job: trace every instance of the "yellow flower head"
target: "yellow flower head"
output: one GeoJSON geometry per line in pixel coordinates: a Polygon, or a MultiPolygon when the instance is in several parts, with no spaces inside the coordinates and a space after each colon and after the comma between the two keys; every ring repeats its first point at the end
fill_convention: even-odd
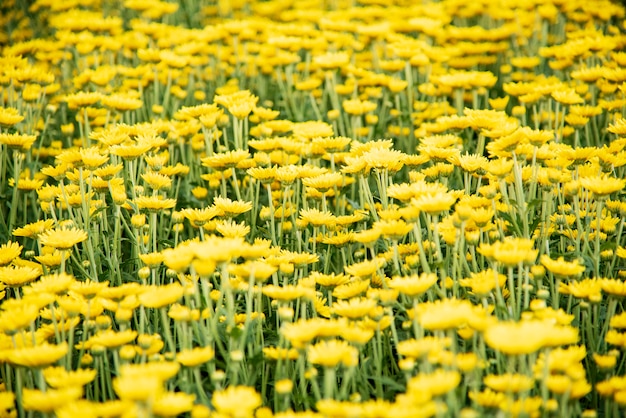
{"type": "Polygon", "coordinates": [[[245,418],[253,416],[254,412],[262,403],[261,397],[252,387],[240,386],[231,386],[222,390],[218,390],[213,393],[212,403],[218,413],[234,418],[245,418]]]}
{"type": "Polygon", "coordinates": [[[344,340],[331,339],[333,340],[326,340],[310,346],[307,349],[307,358],[310,363],[327,367],[334,367],[340,364],[342,364],[347,367],[355,367],[358,363],[358,349],[352,346],[344,340]]]}
{"type": "Polygon", "coordinates": [[[88,233],[75,227],[70,228],[59,228],[47,231],[39,235],[38,239],[41,244],[61,250],[67,250],[71,248],[75,245],[88,239],[88,233]]]}
{"type": "Polygon", "coordinates": [[[575,278],[580,276],[585,270],[585,266],[580,264],[579,260],[575,260],[570,262],[565,261],[563,257],[560,257],[556,260],[551,259],[548,255],[541,255],[540,260],[541,264],[550,272],[556,276],[564,278],[567,277],[571,277],[575,278]]]}
{"type": "Polygon", "coordinates": [[[18,150],[25,151],[31,148],[36,139],[36,135],[32,135],[24,134],[18,132],[13,134],[7,133],[0,133],[0,144],[5,144],[8,148],[18,150]]]}
{"type": "Polygon", "coordinates": [[[18,109],[7,107],[0,107],[0,125],[7,126],[11,126],[15,125],[23,120],[24,116],[20,115],[18,109]]]}

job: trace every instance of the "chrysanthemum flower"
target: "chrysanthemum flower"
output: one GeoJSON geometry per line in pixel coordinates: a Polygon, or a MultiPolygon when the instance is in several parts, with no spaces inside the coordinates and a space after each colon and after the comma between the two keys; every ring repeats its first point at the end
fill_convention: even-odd
{"type": "Polygon", "coordinates": [[[33,281],[43,274],[42,268],[36,268],[28,266],[4,266],[0,267],[0,282],[10,287],[20,287],[33,281]]]}
{"type": "Polygon", "coordinates": [[[50,413],[80,398],[83,394],[82,388],[78,386],[71,386],[60,389],[49,389],[45,391],[23,388],[22,398],[22,405],[25,410],[32,411],[36,411],[44,413],[50,413]]]}
{"type": "Polygon", "coordinates": [[[420,276],[416,275],[401,277],[395,277],[388,281],[388,285],[390,288],[398,290],[402,294],[413,297],[418,296],[424,293],[437,282],[438,279],[436,274],[430,273],[422,273],[420,276]]]}
{"type": "Polygon", "coordinates": [[[445,299],[432,302],[426,302],[418,305],[414,310],[409,312],[409,315],[415,318],[424,329],[433,330],[443,330],[456,328],[468,323],[471,319],[475,317],[475,312],[472,305],[468,300],[450,299],[445,299]]]}
{"type": "Polygon", "coordinates": [[[56,362],[67,354],[68,346],[66,342],[57,345],[53,345],[46,343],[31,347],[14,349],[9,352],[7,359],[9,363],[16,365],[27,367],[34,367],[34,368],[46,366],[56,362]]]}
{"type": "Polygon", "coordinates": [[[50,367],[43,370],[43,374],[47,384],[54,388],[60,388],[78,386],[83,386],[94,380],[96,376],[96,370],[90,369],[82,369],[69,371],[62,367],[50,367]]]}
{"type": "Polygon", "coordinates": [[[455,389],[461,383],[461,376],[458,371],[438,369],[431,373],[421,373],[411,378],[407,384],[407,391],[425,391],[429,392],[431,396],[441,396],[455,389]]]}
{"type": "Polygon", "coordinates": [[[366,316],[373,312],[377,305],[376,300],[362,297],[360,298],[353,298],[336,302],[332,305],[331,312],[334,314],[345,318],[356,319],[366,316]]]}
{"type": "Polygon", "coordinates": [[[135,203],[139,209],[146,209],[150,212],[158,212],[166,209],[170,209],[176,207],[176,199],[164,198],[160,196],[140,196],[135,199],[135,203]]]}
{"type": "Polygon", "coordinates": [[[163,392],[156,397],[152,406],[152,411],[155,415],[169,417],[176,416],[180,416],[193,409],[196,395],[183,392],[163,392]]]}
{"type": "Polygon", "coordinates": [[[0,246],[0,266],[4,266],[12,262],[15,258],[19,257],[23,248],[19,243],[10,241],[0,246]]]}
{"type": "Polygon", "coordinates": [[[307,348],[307,358],[310,363],[327,367],[335,367],[341,364],[347,367],[355,367],[358,363],[358,349],[352,346],[345,341],[334,339],[320,342],[307,348]]]}
{"type": "Polygon", "coordinates": [[[334,225],[335,221],[335,216],[331,212],[325,211],[321,211],[315,208],[308,209],[302,209],[300,212],[300,217],[306,224],[310,224],[317,227],[322,226],[330,226],[334,225]]]}
{"type": "Polygon", "coordinates": [[[88,233],[75,227],[70,228],[59,228],[47,231],[39,235],[38,239],[41,244],[61,250],[67,250],[71,248],[75,245],[88,239],[88,233]]]}
{"type": "Polygon", "coordinates": [[[23,120],[25,118],[19,113],[18,109],[2,106],[4,107],[0,107],[0,125],[7,126],[11,126],[15,125],[23,120]]]}
{"type": "Polygon", "coordinates": [[[153,308],[161,308],[174,303],[180,299],[183,295],[185,290],[179,283],[172,283],[172,284],[160,286],[152,286],[139,295],[139,300],[144,307],[153,308]]]}
{"type": "Polygon", "coordinates": [[[569,277],[579,277],[585,270],[585,266],[580,264],[579,260],[575,260],[571,262],[565,261],[563,257],[560,257],[556,260],[551,259],[550,257],[544,254],[540,257],[540,261],[543,266],[549,271],[555,275],[562,278],[569,277]]]}
{"type": "Polygon", "coordinates": [[[252,416],[254,412],[262,403],[261,397],[252,387],[242,386],[231,386],[222,390],[218,390],[213,393],[212,404],[219,413],[235,418],[242,418],[252,416]]]}
{"type": "Polygon", "coordinates": [[[215,354],[214,350],[210,347],[196,347],[196,348],[184,350],[179,351],[176,356],[176,361],[186,367],[194,367],[208,362],[213,359],[215,354]]]}
{"type": "Polygon", "coordinates": [[[18,150],[25,151],[31,148],[37,137],[34,135],[23,134],[18,132],[13,134],[7,133],[0,133],[0,144],[4,144],[9,148],[18,150]]]}
{"type": "Polygon", "coordinates": [[[610,176],[594,176],[592,177],[582,177],[580,181],[583,187],[593,193],[598,198],[603,198],[611,194],[622,190],[626,184],[626,179],[612,177],[610,176]]]}

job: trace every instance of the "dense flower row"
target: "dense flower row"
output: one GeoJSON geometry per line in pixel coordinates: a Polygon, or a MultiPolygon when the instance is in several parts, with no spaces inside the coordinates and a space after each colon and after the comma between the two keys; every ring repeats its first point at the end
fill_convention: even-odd
{"type": "Polygon", "coordinates": [[[0,34],[0,217],[0,416],[111,416],[274,417],[585,416],[619,416],[626,405],[626,315],[622,301],[626,293],[625,187],[626,141],[625,9],[613,2],[484,0],[317,2],[170,2],[158,0],[18,1],[1,3],[0,18],[7,32],[0,34]]]}

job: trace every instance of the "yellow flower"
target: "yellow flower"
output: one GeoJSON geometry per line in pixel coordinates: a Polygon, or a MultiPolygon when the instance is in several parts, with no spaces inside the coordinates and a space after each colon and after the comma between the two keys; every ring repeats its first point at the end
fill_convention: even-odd
{"type": "Polygon", "coordinates": [[[405,357],[416,359],[420,358],[434,352],[441,351],[450,346],[451,342],[450,338],[443,338],[431,336],[426,336],[418,340],[414,339],[403,340],[398,343],[398,353],[405,357]]]}
{"type": "Polygon", "coordinates": [[[313,63],[325,70],[336,69],[346,66],[350,62],[350,57],[347,53],[343,52],[330,52],[323,54],[318,54],[314,55],[313,59],[313,63]]]}
{"type": "Polygon", "coordinates": [[[259,181],[263,184],[271,184],[277,177],[277,167],[255,167],[247,170],[247,174],[253,178],[259,181]]]}
{"type": "Polygon", "coordinates": [[[195,347],[197,348],[182,350],[176,354],[176,361],[184,366],[189,367],[194,367],[208,362],[213,359],[215,354],[214,350],[210,347],[195,347]]]}
{"type": "Polygon", "coordinates": [[[0,144],[5,144],[8,148],[13,149],[25,151],[31,148],[36,139],[36,135],[31,135],[19,133],[15,133],[11,134],[7,133],[0,133],[0,144]]]}
{"type": "Polygon", "coordinates": [[[626,118],[618,118],[614,123],[610,124],[606,131],[608,131],[617,135],[626,135],[626,118]]]}
{"type": "Polygon", "coordinates": [[[552,98],[558,102],[564,104],[568,105],[584,103],[584,99],[578,95],[574,89],[562,89],[560,90],[556,90],[551,93],[552,98]]]}
{"type": "Polygon", "coordinates": [[[389,287],[396,290],[405,295],[413,297],[418,296],[424,293],[437,282],[438,279],[436,274],[432,273],[423,273],[420,275],[414,275],[402,277],[395,277],[388,282],[389,287]]]}
{"type": "Polygon", "coordinates": [[[334,135],[333,126],[325,122],[319,121],[308,121],[294,124],[292,127],[293,132],[295,137],[298,138],[309,140],[320,137],[330,137],[334,135]]]}
{"type": "Polygon", "coordinates": [[[485,297],[498,286],[502,289],[506,281],[506,276],[497,272],[492,269],[487,269],[476,273],[470,272],[471,278],[468,278],[459,280],[459,284],[462,286],[471,288],[473,293],[480,297],[485,297]]]}
{"type": "Polygon", "coordinates": [[[300,214],[300,218],[306,225],[310,224],[317,227],[322,226],[331,226],[335,224],[336,219],[334,214],[328,211],[321,211],[315,208],[311,208],[309,209],[301,209],[300,214]]]}
{"type": "Polygon", "coordinates": [[[483,382],[487,387],[495,391],[507,393],[508,392],[515,393],[528,391],[534,387],[534,379],[528,376],[516,373],[507,373],[505,374],[497,375],[491,374],[484,377],[483,382]]]}
{"type": "Polygon", "coordinates": [[[43,274],[43,272],[40,268],[36,268],[27,266],[17,266],[14,265],[10,266],[4,266],[0,267],[0,282],[10,287],[20,287],[33,281],[43,274]]]}
{"type": "Polygon", "coordinates": [[[221,212],[222,216],[234,217],[235,216],[247,212],[251,210],[253,205],[252,202],[248,201],[236,200],[234,201],[226,197],[215,197],[214,202],[214,206],[221,212]]]}
{"type": "Polygon", "coordinates": [[[82,388],[77,386],[73,386],[60,389],[49,389],[45,391],[36,390],[25,388],[22,389],[22,405],[25,410],[30,411],[36,411],[46,413],[51,413],[57,409],[62,407],[80,398],[83,394],[82,388]]]}
{"type": "Polygon", "coordinates": [[[12,308],[0,311],[0,331],[1,331],[8,335],[12,335],[22,329],[29,327],[39,316],[39,309],[36,305],[24,303],[12,306],[12,308]]]}
{"type": "Polygon", "coordinates": [[[75,227],[70,228],[61,228],[47,231],[39,235],[38,239],[41,244],[61,250],[67,250],[71,248],[75,245],[88,239],[87,232],[84,231],[75,227]]]}
{"type": "Polygon", "coordinates": [[[242,264],[238,264],[229,266],[229,272],[246,280],[263,282],[270,278],[278,269],[278,267],[262,260],[257,260],[253,261],[247,261],[242,264]]]}
{"type": "Polygon", "coordinates": [[[115,110],[122,111],[126,111],[140,109],[143,105],[143,101],[140,99],[129,94],[121,94],[117,93],[102,97],[101,101],[104,106],[109,107],[115,110]]]}
{"type": "Polygon", "coordinates": [[[426,391],[432,396],[441,396],[455,389],[460,384],[461,376],[459,372],[451,370],[436,369],[433,373],[421,373],[411,378],[407,384],[407,393],[426,391]]]}
{"type": "Polygon", "coordinates": [[[135,199],[135,203],[139,209],[146,209],[150,212],[158,212],[166,209],[170,209],[176,207],[176,199],[163,198],[160,196],[140,196],[135,199]]]}
{"type": "Polygon", "coordinates": [[[567,327],[560,327],[546,321],[531,320],[517,323],[513,322],[502,322],[491,325],[485,330],[484,335],[485,341],[487,345],[505,354],[512,355],[529,354],[537,351],[546,346],[577,343],[578,337],[578,329],[567,327]]]}
{"type": "Polygon", "coordinates": [[[137,336],[137,331],[132,330],[116,331],[110,329],[108,330],[101,331],[90,337],[86,342],[86,347],[90,347],[97,345],[109,348],[116,348],[132,342],[137,336]]]}
{"type": "Polygon", "coordinates": [[[202,158],[201,161],[203,166],[222,170],[227,168],[231,168],[235,167],[240,163],[250,157],[250,152],[243,150],[235,150],[227,152],[215,154],[211,156],[202,158]]]}
{"type": "Polygon", "coordinates": [[[506,397],[504,401],[500,403],[499,408],[502,411],[508,416],[537,416],[544,402],[540,397],[534,396],[536,397],[528,397],[514,400],[506,397]]]}
{"type": "Polygon", "coordinates": [[[405,236],[411,231],[413,230],[413,226],[411,224],[407,224],[404,220],[400,219],[398,220],[382,220],[374,223],[373,228],[377,232],[384,237],[393,240],[401,240],[405,236]]]}
{"type": "Polygon", "coordinates": [[[598,198],[604,198],[611,194],[622,190],[626,184],[626,179],[617,178],[605,175],[603,176],[598,176],[582,177],[580,180],[582,186],[586,189],[593,193],[594,196],[598,198]]]}
{"type": "Polygon", "coordinates": [[[390,172],[398,172],[403,166],[407,155],[400,151],[380,147],[376,147],[364,152],[361,158],[366,164],[366,170],[368,171],[372,169],[381,170],[387,170],[390,172]]]}
{"type": "Polygon", "coordinates": [[[330,173],[325,173],[317,175],[313,177],[306,177],[302,179],[302,184],[308,187],[314,188],[323,193],[327,192],[330,189],[337,187],[341,187],[344,182],[344,178],[342,174],[337,172],[330,173]]]}
{"type": "Polygon", "coordinates": [[[354,320],[371,314],[377,306],[377,302],[375,300],[363,297],[358,298],[352,298],[348,300],[343,300],[335,302],[331,308],[331,312],[337,315],[354,320]]]}
{"type": "Polygon", "coordinates": [[[28,287],[23,289],[24,293],[28,294],[31,292],[39,293],[64,294],[75,280],[74,276],[64,273],[58,273],[56,274],[46,275],[40,278],[37,282],[33,283],[28,287]]]}
{"type": "Polygon", "coordinates": [[[563,294],[569,294],[581,299],[585,299],[595,303],[602,301],[601,283],[596,279],[583,279],[585,280],[573,281],[567,283],[559,282],[559,291],[563,294]]]}
{"type": "Polygon", "coordinates": [[[67,370],[63,367],[49,367],[43,370],[43,374],[47,384],[54,388],[62,388],[76,386],[83,386],[91,382],[95,379],[97,373],[96,370],[90,369],[81,369],[70,371],[67,370]]]}
{"type": "Polygon", "coordinates": [[[481,392],[469,392],[469,398],[476,403],[481,406],[485,408],[494,408],[498,407],[505,399],[505,395],[504,393],[492,391],[491,389],[486,389],[481,392]]]}
{"type": "Polygon", "coordinates": [[[601,369],[605,370],[609,370],[613,368],[617,363],[617,356],[609,354],[607,355],[601,355],[597,353],[593,353],[593,359],[597,366],[601,369]]]}
{"type": "Polygon", "coordinates": [[[318,284],[325,287],[333,287],[348,283],[350,281],[350,277],[343,274],[337,274],[332,273],[328,274],[324,274],[318,271],[314,271],[309,276],[318,284]]]}
{"type": "Polygon", "coordinates": [[[297,360],[299,356],[298,350],[291,348],[292,349],[273,347],[264,347],[263,350],[264,358],[272,360],[288,360],[286,359],[293,360],[297,360]]]}
{"type": "Polygon", "coordinates": [[[153,190],[168,190],[171,188],[172,180],[171,178],[167,176],[157,172],[150,171],[145,173],[141,174],[141,177],[149,187],[153,190]]]}
{"type": "Polygon", "coordinates": [[[580,264],[578,259],[570,262],[565,261],[563,257],[560,257],[556,260],[551,259],[548,255],[542,255],[540,258],[540,262],[548,271],[557,276],[565,278],[570,277],[579,277],[585,270],[585,266],[580,264]]]}
{"type": "Polygon", "coordinates": [[[292,285],[289,284],[281,286],[269,285],[264,286],[262,290],[263,294],[273,299],[283,301],[288,301],[293,300],[304,297],[308,299],[312,299],[315,297],[315,293],[313,289],[308,288],[301,285],[292,285]]]}
{"type": "Polygon", "coordinates": [[[1,246],[0,247],[0,266],[4,266],[10,263],[15,259],[20,256],[21,252],[23,248],[20,244],[16,242],[9,241],[1,246]]]}
{"type": "Polygon", "coordinates": [[[7,360],[10,364],[34,368],[47,366],[56,362],[67,354],[68,346],[66,342],[57,345],[53,345],[46,343],[32,347],[13,349],[8,354],[7,360]]]}
{"type": "Polygon", "coordinates": [[[143,375],[133,375],[125,376],[123,372],[122,375],[113,379],[113,388],[118,397],[123,401],[146,401],[154,398],[164,390],[163,385],[163,381],[157,376],[151,374],[143,375]]]}
{"type": "Polygon", "coordinates": [[[508,267],[512,267],[516,266],[520,263],[526,264],[530,264],[534,263],[539,250],[533,250],[534,241],[526,238],[508,237],[502,241],[498,241],[492,244],[482,244],[478,249],[479,252],[489,259],[496,261],[508,267]]]}
{"type": "MultiPolygon", "coordinates": [[[[50,219],[45,220],[39,220],[31,223],[19,228],[13,229],[13,235],[23,237],[36,238],[42,233],[52,228],[54,224],[54,220],[50,219]]],[[[0,265],[4,264],[0,260],[0,265]]],[[[0,252],[2,251],[2,247],[0,247],[0,252]]]]}
{"type": "Polygon", "coordinates": [[[148,289],[139,295],[139,300],[143,306],[150,308],[161,308],[176,302],[183,296],[185,290],[178,282],[161,286],[153,286],[146,288],[148,289]]]}
{"type": "Polygon", "coordinates": [[[218,413],[233,418],[247,418],[254,415],[254,410],[262,405],[262,401],[260,395],[256,392],[254,388],[245,386],[229,386],[228,388],[215,391],[212,398],[212,403],[218,413]]]}
{"type": "Polygon", "coordinates": [[[357,116],[374,111],[377,107],[376,103],[369,101],[362,101],[358,99],[352,99],[348,100],[343,100],[342,106],[345,112],[353,116],[357,116]]]}
{"type": "Polygon", "coordinates": [[[434,215],[438,215],[449,210],[455,202],[457,198],[451,192],[438,192],[436,193],[425,193],[416,198],[411,198],[411,205],[415,207],[422,212],[434,215]]]}
{"type": "Polygon", "coordinates": [[[144,264],[151,268],[155,268],[159,266],[163,261],[164,260],[164,256],[162,252],[151,252],[153,253],[139,254],[139,257],[144,264]]]}
{"type": "Polygon", "coordinates": [[[468,300],[448,299],[434,301],[418,304],[414,310],[409,311],[409,316],[414,317],[423,328],[429,330],[442,330],[456,328],[468,323],[475,315],[472,305],[468,300]]]}
{"type": "Polygon", "coordinates": [[[180,416],[192,410],[195,399],[195,395],[182,392],[162,392],[157,396],[152,405],[152,411],[155,415],[165,417],[171,417],[180,416]]]}
{"type": "Polygon", "coordinates": [[[246,225],[245,222],[237,223],[231,220],[224,221],[217,221],[216,229],[223,237],[228,238],[243,238],[250,233],[250,226],[246,225]]]}
{"type": "Polygon", "coordinates": [[[180,211],[183,216],[189,220],[194,227],[200,227],[215,217],[220,215],[223,212],[215,206],[200,209],[194,208],[195,209],[187,208],[183,209],[180,211]]]}
{"type": "Polygon", "coordinates": [[[24,119],[24,116],[20,115],[18,109],[7,107],[2,106],[0,109],[0,125],[7,126],[12,126],[20,122],[24,119]]]}
{"type": "Polygon", "coordinates": [[[114,145],[109,148],[110,153],[120,157],[127,161],[131,161],[143,155],[149,151],[152,147],[151,143],[145,142],[138,142],[134,143],[125,143],[117,145],[114,145]]]}
{"type": "Polygon", "coordinates": [[[335,367],[341,364],[347,367],[355,367],[358,363],[358,349],[352,346],[344,340],[331,339],[333,340],[325,340],[313,345],[307,347],[307,358],[310,363],[327,367],[335,367]]]}

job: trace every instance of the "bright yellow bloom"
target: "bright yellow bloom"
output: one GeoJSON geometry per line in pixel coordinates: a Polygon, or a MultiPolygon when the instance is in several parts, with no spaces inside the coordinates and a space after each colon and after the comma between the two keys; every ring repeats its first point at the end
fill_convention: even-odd
{"type": "Polygon", "coordinates": [[[0,133],[0,144],[5,144],[8,148],[25,151],[31,148],[36,139],[36,135],[32,135],[17,133],[10,134],[8,133],[0,133]]]}
{"type": "Polygon", "coordinates": [[[350,345],[345,341],[334,339],[320,342],[307,348],[307,357],[310,363],[327,367],[334,367],[340,364],[342,364],[347,367],[355,367],[358,363],[358,349],[350,345]]]}
{"type": "Polygon", "coordinates": [[[214,350],[210,347],[196,347],[196,348],[184,350],[179,351],[176,356],[176,361],[184,366],[189,367],[194,367],[208,362],[213,359],[215,354],[214,350]]]}
{"type": "Polygon", "coordinates": [[[541,255],[540,260],[541,264],[550,272],[557,276],[562,277],[579,277],[585,270],[585,266],[580,264],[579,260],[575,260],[570,262],[565,261],[563,257],[560,257],[556,260],[551,259],[548,255],[541,255]]]}
{"type": "Polygon", "coordinates": [[[414,310],[409,312],[409,316],[413,316],[424,329],[431,330],[442,330],[456,328],[468,323],[475,314],[472,305],[468,300],[450,299],[445,299],[432,302],[419,303],[414,310]]]}
{"type": "Polygon", "coordinates": [[[15,125],[23,120],[24,116],[20,115],[18,109],[2,106],[4,107],[0,107],[0,125],[6,126],[10,126],[15,125]]]}
{"type": "Polygon", "coordinates": [[[41,234],[38,238],[40,243],[43,245],[55,248],[61,250],[67,250],[71,248],[75,245],[88,239],[87,232],[84,231],[75,227],[70,228],[61,228],[47,231],[41,234]]]}
{"type": "Polygon", "coordinates": [[[418,296],[424,293],[437,282],[438,278],[436,274],[432,273],[423,273],[420,275],[414,275],[402,277],[395,277],[388,281],[388,285],[390,288],[398,290],[402,294],[413,297],[418,296]]]}
{"type": "Polygon", "coordinates": [[[521,263],[524,264],[531,264],[535,262],[539,250],[533,249],[534,245],[534,241],[529,239],[507,237],[502,241],[498,241],[492,244],[482,244],[478,249],[479,252],[489,259],[496,261],[508,267],[514,267],[521,263]]]}
{"type": "Polygon", "coordinates": [[[231,386],[222,390],[218,390],[213,393],[212,402],[218,413],[234,418],[247,418],[253,416],[254,410],[261,406],[262,402],[260,395],[253,388],[244,386],[231,386]]]}
{"type": "Polygon", "coordinates": [[[21,252],[23,248],[20,244],[16,242],[9,241],[1,246],[0,247],[0,266],[4,266],[10,263],[15,259],[20,256],[21,252]]]}
{"type": "Polygon", "coordinates": [[[66,342],[64,342],[58,345],[53,345],[46,343],[34,347],[20,348],[12,350],[8,353],[8,362],[12,364],[27,367],[40,367],[47,366],[56,362],[67,354],[68,346],[66,342]]]}
{"type": "Polygon", "coordinates": [[[626,179],[618,178],[607,176],[594,176],[592,177],[582,177],[580,180],[583,187],[593,193],[597,198],[603,198],[611,194],[622,190],[626,184],[626,179]]]}

